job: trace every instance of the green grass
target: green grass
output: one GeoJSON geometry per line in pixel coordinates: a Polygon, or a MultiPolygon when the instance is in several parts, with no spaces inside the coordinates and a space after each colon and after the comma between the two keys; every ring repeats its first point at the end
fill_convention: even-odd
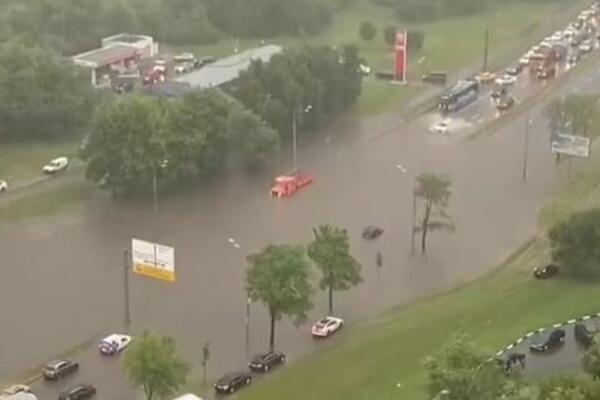
{"type": "MultiPolygon", "coordinates": [[[[448,293],[424,300],[390,313],[368,325],[347,331],[335,340],[332,348],[305,358],[283,370],[274,378],[256,385],[241,396],[244,400],[284,398],[288,400],[306,400],[329,399],[360,400],[375,399],[379,400],[406,399],[417,400],[426,398],[426,372],[423,366],[424,359],[441,351],[455,333],[469,333],[477,345],[492,354],[531,330],[585,314],[599,311],[600,286],[584,284],[563,280],[535,281],[530,274],[533,268],[548,260],[549,248],[542,229],[539,235],[524,245],[495,272],[483,279],[448,293]]],[[[597,171],[600,164],[596,162],[570,184],[558,198],[550,203],[541,214],[540,227],[546,227],[583,208],[600,206],[600,177],[597,171]]]]}
{"type": "Polygon", "coordinates": [[[17,144],[0,144],[0,180],[6,180],[12,188],[13,187],[29,182],[41,176],[41,172],[42,166],[50,160],[59,156],[67,156],[71,158],[77,154],[79,141],[74,142],[54,143],[28,143],[28,142],[17,144]]]}
{"type": "MultiPolygon", "coordinates": [[[[85,200],[90,198],[94,189],[93,185],[82,180],[71,183],[60,185],[45,192],[41,195],[34,194],[25,196],[14,201],[9,200],[9,204],[0,207],[0,224],[4,222],[13,222],[29,218],[48,216],[59,212],[69,207],[79,204],[85,200]]],[[[7,192],[5,196],[10,196],[11,192],[7,192]]]]}
{"type": "MultiPolygon", "coordinates": [[[[552,29],[558,29],[560,24],[586,4],[581,0],[570,2],[567,7],[562,2],[560,11],[555,4],[545,4],[541,2],[508,2],[499,9],[494,9],[484,14],[466,18],[455,18],[442,20],[426,24],[401,24],[395,17],[393,10],[375,5],[369,0],[357,0],[355,5],[335,15],[332,25],[316,36],[303,38],[285,37],[274,39],[273,42],[286,46],[297,46],[305,44],[325,44],[336,45],[351,43],[359,45],[362,54],[375,71],[384,70],[391,71],[393,67],[393,57],[391,48],[383,40],[381,30],[390,23],[403,28],[422,30],[426,35],[424,48],[420,51],[409,55],[409,68],[411,80],[418,80],[424,71],[443,70],[451,72],[475,63],[482,59],[485,27],[489,25],[490,33],[490,61],[494,64],[501,64],[511,58],[517,58],[519,54],[552,29]],[[379,31],[375,39],[369,42],[361,41],[358,36],[358,27],[362,21],[370,21],[376,24],[379,31]]],[[[407,87],[402,88],[386,85],[371,79],[364,84],[364,93],[356,108],[361,115],[370,115],[387,111],[396,106],[416,89],[407,87]]],[[[191,50],[200,55],[207,54],[221,56],[230,55],[238,44],[240,50],[258,46],[260,42],[256,39],[236,41],[230,38],[208,46],[191,46],[168,49],[173,52],[184,50],[191,50]]]]}

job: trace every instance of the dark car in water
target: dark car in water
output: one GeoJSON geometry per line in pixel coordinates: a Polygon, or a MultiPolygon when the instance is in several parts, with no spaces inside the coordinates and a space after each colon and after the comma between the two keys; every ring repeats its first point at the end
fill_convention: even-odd
{"type": "Polygon", "coordinates": [[[550,331],[546,334],[542,334],[533,339],[529,347],[531,351],[536,352],[545,352],[560,347],[564,343],[565,339],[565,333],[564,329],[558,328],[550,331]]]}
{"type": "Polygon", "coordinates": [[[84,400],[92,398],[96,393],[96,389],[94,386],[87,384],[80,384],[60,394],[58,400],[84,400]]]}
{"type": "Polygon", "coordinates": [[[577,342],[584,347],[588,347],[592,345],[594,341],[595,332],[589,330],[585,324],[581,323],[577,323],[574,327],[574,335],[577,342]]]}
{"type": "Polygon", "coordinates": [[[44,379],[49,380],[56,380],[60,378],[71,374],[77,371],[79,367],[78,363],[76,362],[65,359],[59,359],[49,363],[44,366],[43,371],[44,379]]]}
{"type": "Polygon", "coordinates": [[[372,225],[368,226],[364,229],[362,234],[362,238],[368,240],[372,240],[377,238],[383,234],[384,230],[382,228],[375,226],[372,225]]]}
{"type": "Polygon", "coordinates": [[[215,392],[220,393],[233,393],[243,387],[250,385],[252,379],[249,373],[243,372],[233,372],[225,375],[220,378],[214,386],[215,392]]]}
{"type": "Polygon", "coordinates": [[[496,359],[498,363],[507,374],[511,373],[515,365],[519,365],[523,369],[525,366],[526,355],[522,353],[508,353],[505,357],[496,359]]]}
{"type": "Polygon", "coordinates": [[[553,264],[549,264],[543,267],[536,267],[534,270],[534,277],[538,279],[547,279],[557,275],[559,271],[559,267],[553,264]]]}
{"type": "Polygon", "coordinates": [[[280,352],[268,352],[270,353],[259,354],[255,356],[251,360],[248,365],[250,369],[255,372],[267,372],[272,368],[285,362],[285,355],[280,352]]]}

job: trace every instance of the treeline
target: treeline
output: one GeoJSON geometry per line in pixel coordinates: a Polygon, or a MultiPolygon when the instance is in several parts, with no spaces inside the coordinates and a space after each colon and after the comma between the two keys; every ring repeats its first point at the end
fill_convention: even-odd
{"type": "Polygon", "coordinates": [[[219,90],[198,90],[172,101],[132,95],[99,107],[96,111],[82,155],[88,164],[86,174],[88,179],[100,183],[117,195],[151,191],[156,176],[160,189],[180,183],[209,177],[231,165],[255,169],[267,164],[278,149],[282,138],[290,137],[293,112],[298,113],[298,128],[318,125],[354,104],[360,92],[361,78],[358,69],[360,59],[354,47],[347,47],[337,50],[326,47],[293,49],[276,56],[267,64],[254,62],[251,68],[227,94],[219,90]]]}
{"type": "Polygon", "coordinates": [[[216,42],[220,36],[257,37],[263,38],[281,34],[299,35],[317,33],[331,22],[333,5],[344,4],[345,0],[100,0],[4,0],[0,5],[0,37],[18,36],[30,43],[51,47],[65,53],[70,54],[97,47],[102,37],[122,32],[144,33],[156,37],[159,41],[174,44],[203,44],[216,42]]]}
{"type": "Polygon", "coordinates": [[[488,7],[500,4],[512,2],[565,2],[568,0],[371,0],[375,3],[393,8],[397,17],[400,21],[417,23],[424,22],[428,22],[443,18],[474,15],[485,11],[488,7]]]}

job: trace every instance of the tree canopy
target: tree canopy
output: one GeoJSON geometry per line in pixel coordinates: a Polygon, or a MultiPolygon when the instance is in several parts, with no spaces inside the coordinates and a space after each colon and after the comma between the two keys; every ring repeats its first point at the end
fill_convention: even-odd
{"type": "Polygon", "coordinates": [[[581,136],[592,137],[596,136],[599,128],[600,130],[600,118],[597,116],[600,109],[597,95],[583,95],[573,94],[562,98],[558,98],[549,103],[546,107],[546,113],[551,131],[557,131],[563,133],[572,134],[581,136]]]}
{"type": "Polygon", "coordinates": [[[319,282],[319,287],[323,290],[328,288],[329,309],[329,313],[333,314],[333,291],[346,290],[361,283],[362,279],[360,274],[361,266],[357,260],[350,255],[349,237],[347,231],[330,225],[321,225],[317,228],[313,229],[314,239],[308,246],[308,256],[316,265],[320,271],[322,276],[319,282]]]}
{"type": "Polygon", "coordinates": [[[310,264],[305,255],[305,250],[302,246],[282,245],[267,245],[260,253],[248,255],[249,268],[246,272],[246,283],[251,300],[261,301],[269,311],[270,319],[270,331],[269,346],[272,351],[275,343],[275,322],[285,316],[292,318],[294,322],[299,323],[305,320],[308,312],[313,306],[311,299],[313,291],[311,281],[310,264]]]}
{"type": "Polygon", "coordinates": [[[124,359],[124,367],[129,378],[134,385],[142,387],[147,400],[172,396],[185,382],[190,367],[178,356],[174,340],[168,337],[162,337],[149,332],[145,332],[135,339],[126,353],[124,359]]]}

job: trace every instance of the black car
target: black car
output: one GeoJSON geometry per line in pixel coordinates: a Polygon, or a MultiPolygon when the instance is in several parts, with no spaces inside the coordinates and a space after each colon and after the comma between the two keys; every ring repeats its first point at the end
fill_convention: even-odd
{"type": "Polygon", "coordinates": [[[559,328],[557,329],[553,329],[549,334],[545,335],[541,335],[532,341],[530,345],[530,350],[536,352],[543,352],[554,349],[558,347],[564,343],[565,337],[565,331],[559,328]]]}
{"type": "Polygon", "coordinates": [[[574,327],[574,334],[576,341],[584,347],[588,347],[593,344],[595,332],[590,331],[583,323],[577,323],[574,327]]]}
{"type": "Polygon", "coordinates": [[[540,268],[535,268],[534,271],[534,277],[540,279],[547,279],[557,275],[559,271],[559,267],[553,264],[549,264],[545,266],[540,268]]]}
{"type": "Polygon", "coordinates": [[[278,352],[271,352],[263,354],[259,354],[253,357],[253,358],[248,365],[251,370],[257,372],[266,372],[277,365],[285,363],[285,354],[278,352]]]}
{"type": "Polygon", "coordinates": [[[213,63],[217,61],[216,57],[210,56],[204,56],[194,60],[193,63],[195,68],[200,68],[208,64],[209,64],[213,63]]]}
{"type": "Polygon", "coordinates": [[[225,375],[220,378],[214,386],[215,392],[220,393],[233,393],[237,390],[241,388],[250,384],[252,379],[249,373],[243,372],[233,372],[225,375]]]}
{"type": "Polygon", "coordinates": [[[368,226],[363,230],[362,237],[364,239],[370,240],[378,238],[385,231],[381,228],[376,226],[368,226]]]}
{"type": "Polygon", "coordinates": [[[79,363],[65,359],[58,359],[60,360],[55,360],[49,363],[44,366],[43,371],[44,379],[49,380],[56,380],[60,378],[75,372],[79,367],[79,363]]]}
{"type": "Polygon", "coordinates": [[[96,393],[96,389],[94,386],[86,384],[81,384],[72,388],[67,391],[61,393],[58,399],[61,400],[83,400],[92,398],[96,393]]]}

